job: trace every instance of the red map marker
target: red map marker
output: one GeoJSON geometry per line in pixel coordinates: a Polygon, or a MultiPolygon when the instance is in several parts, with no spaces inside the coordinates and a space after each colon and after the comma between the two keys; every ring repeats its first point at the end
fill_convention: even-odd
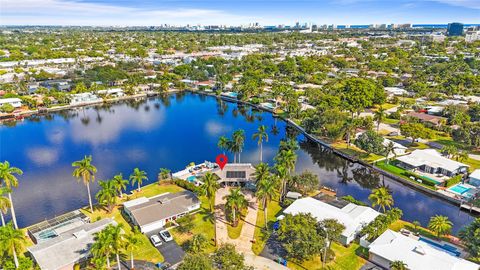
{"type": "Polygon", "coordinates": [[[219,154],[216,158],[216,162],[220,167],[223,171],[224,166],[228,163],[228,158],[227,156],[223,154],[219,154]]]}

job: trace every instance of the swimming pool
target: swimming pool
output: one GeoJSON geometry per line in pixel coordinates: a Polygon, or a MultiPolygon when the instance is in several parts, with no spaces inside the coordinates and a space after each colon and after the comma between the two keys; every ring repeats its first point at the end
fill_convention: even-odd
{"type": "Polygon", "coordinates": [[[471,188],[465,186],[461,184],[458,184],[454,186],[448,189],[448,190],[461,195],[466,192],[468,192],[471,188]]]}
{"type": "Polygon", "coordinates": [[[462,254],[458,251],[456,247],[451,245],[445,244],[441,245],[443,244],[438,243],[427,238],[420,237],[419,240],[428,244],[435,248],[439,249],[452,255],[458,257],[462,254]]]}
{"type": "Polygon", "coordinates": [[[194,182],[192,183],[196,182],[196,178],[197,180],[196,176],[192,176],[194,175],[187,177],[186,180],[190,182],[194,182]]]}

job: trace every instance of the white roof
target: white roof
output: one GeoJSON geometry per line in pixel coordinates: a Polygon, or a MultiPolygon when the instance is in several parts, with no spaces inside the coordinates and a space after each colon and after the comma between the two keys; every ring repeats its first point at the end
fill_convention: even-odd
{"type": "Polygon", "coordinates": [[[372,243],[369,247],[369,252],[373,254],[377,255],[390,261],[390,262],[398,260],[404,262],[410,270],[422,270],[426,269],[445,270],[478,270],[480,266],[476,264],[452,255],[439,249],[437,249],[426,243],[400,234],[391,230],[387,230],[372,243]]]}
{"type": "Polygon", "coordinates": [[[87,223],[63,233],[56,237],[28,248],[29,252],[34,256],[35,260],[42,270],[54,270],[61,269],[82,259],[87,257],[90,252],[89,248],[94,242],[94,234],[102,230],[110,224],[114,225],[118,224],[113,219],[108,218],[92,223],[87,223]]]}
{"type": "Polygon", "coordinates": [[[472,172],[469,176],[471,178],[480,179],[480,169],[476,169],[476,170],[472,172]]]}
{"type": "Polygon", "coordinates": [[[468,165],[449,159],[445,157],[441,156],[441,154],[434,149],[424,149],[420,150],[414,150],[411,154],[399,157],[397,160],[413,166],[418,167],[423,165],[427,165],[433,168],[442,168],[452,172],[462,167],[469,167],[468,165]]]}
{"type": "Polygon", "coordinates": [[[17,98],[7,98],[3,99],[0,99],[0,104],[8,103],[12,103],[21,102],[21,99],[17,98]]]}
{"type": "Polygon", "coordinates": [[[362,227],[375,219],[380,213],[369,207],[357,205],[352,203],[347,204],[344,208],[338,208],[329,204],[310,197],[299,199],[293,202],[284,212],[285,213],[294,215],[302,213],[309,213],[319,221],[319,222],[326,219],[335,219],[344,225],[346,229],[342,232],[342,236],[349,237],[359,231],[362,227]]]}

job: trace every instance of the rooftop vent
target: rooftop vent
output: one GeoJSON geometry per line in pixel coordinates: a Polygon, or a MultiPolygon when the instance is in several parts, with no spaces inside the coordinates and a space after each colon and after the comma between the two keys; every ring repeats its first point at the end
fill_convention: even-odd
{"type": "Polygon", "coordinates": [[[87,232],[86,231],[82,229],[83,230],[81,230],[72,234],[78,239],[85,237],[87,234],[87,232]]]}

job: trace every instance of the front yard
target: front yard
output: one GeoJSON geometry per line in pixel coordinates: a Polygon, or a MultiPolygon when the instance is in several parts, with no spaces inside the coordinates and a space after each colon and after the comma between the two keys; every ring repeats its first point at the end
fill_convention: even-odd
{"type": "MultiPolygon", "coordinates": [[[[253,252],[257,255],[259,255],[265,246],[267,239],[268,241],[269,234],[264,230],[265,226],[265,221],[263,207],[259,205],[259,209],[257,213],[257,218],[256,225],[254,233],[254,237],[255,241],[252,246],[253,252]]],[[[268,227],[271,228],[273,223],[276,221],[276,216],[281,212],[282,208],[277,200],[272,200],[267,207],[267,219],[268,227]]]]}

